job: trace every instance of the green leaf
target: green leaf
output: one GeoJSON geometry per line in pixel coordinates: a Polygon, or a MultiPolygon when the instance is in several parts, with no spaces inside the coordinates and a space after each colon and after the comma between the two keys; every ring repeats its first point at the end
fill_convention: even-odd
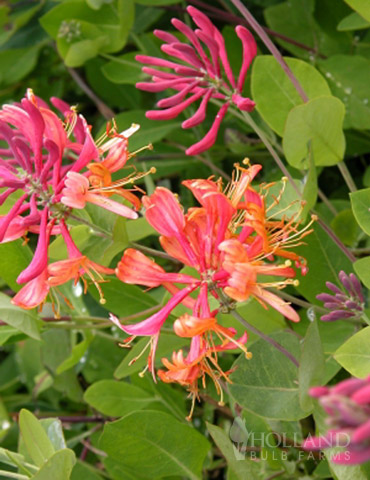
{"type": "Polygon", "coordinates": [[[57,418],[46,418],[44,419],[38,420],[45,431],[55,450],[56,451],[61,450],[66,448],[66,444],[63,432],[62,422],[57,418]]]}
{"type": "Polygon", "coordinates": [[[351,209],[345,209],[338,213],[331,222],[331,226],[335,233],[339,238],[345,245],[352,246],[356,243],[360,230],[351,209]]]}
{"type": "Polygon", "coordinates": [[[31,478],[34,480],[69,480],[71,475],[72,470],[76,460],[74,451],[70,449],[64,449],[56,452],[46,463],[39,471],[36,475],[31,478]]]}
{"type": "Polygon", "coordinates": [[[338,282],[338,274],[341,269],[348,273],[352,272],[352,263],[342,251],[320,226],[316,224],[313,228],[313,232],[304,239],[306,245],[300,246],[294,250],[296,253],[306,258],[309,271],[305,276],[299,275],[299,284],[296,288],[308,301],[314,304],[323,305],[316,298],[317,294],[327,291],[325,283],[329,281],[340,286],[338,282]]]}
{"type": "MultiPolygon", "coordinates": [[[[115,278],[110,278],[109,282],[101,284],[101,286],[106,302],[103,307],[116,315],[124,317],[129,316],[156,306],[157,302],[148,294],[144,292],[141,288],[135,285],[126,284],[115,278]]],[[[99,295],[96,289],[91,289],[90,292],[93,297],[99,300],[99,295]]],[[[147,316],[151,316],[149,312],[147,316]]]]}
{"type": "Polygon", "coordinates": [[[358,223],[364,232],[368,235],[370,235],[370,188],[369,188],[350,193],[351,204],[354,215],[358,223]]]}
{"type": "Polygon", "coordinates": [[[96,473],[90,465],[89,463],[86,463],[79,460],[78,459],[73,468],[70,480],[103,480],[103,477],[102,477],[96,473]]]}
{"type": "MultiPolygon", "coordinates": [[[[148,343],[148,337],[141,338],[125,357],[117,368],[114,373],[115,378],[120,379],[138,372],[144,368],[147,363],[147,359],[144,354],[130,366],[131,361],[140,354],[148,343]]],[[[157,366],[161,364],[161,358],[164,357],[188,344],[188,342],[185,338],[177,337],[177,336],[165,333],[161,333],[156,351],[155,364],[157,366]]]]}
{"type": "Polygon", "coordinates": [[[358,55],[334,55],[328,59],[319,61],[319,68],[327,78],[333,94],[342,100],[346,108],[346,115],[344,121],[344,128],[350,128],[362,130],[370,128],[370,87],[367,80],[370,74],[370,61],[367,59],[358,55]]]}
{"type": "Polygon", "coordinates": [[[182,423],[165,413],[154,411],[140,411],[131,414],[118,421],[106,425],[99,446],[113,459],[119,462],[127,468],[135,470],[139,476],[144,475],[153,478],[174,475],[184,476],[191,480],[197,480],[201,478],[201,470],[206,455],[210,447],[209,442],[198,432],[189,426],[182,423]],[[145,462],[142,456],[145,451],[145,462]]]}
{"type": "MultiPolygon", "coordinates": [[[[252,97],[256,103],[256,108],[268,125],[282,137],[285,123],[289,113],[292,108],[303,103],[302,99],[293,85],[291,81],[275,58],[269,55],[261,55],[256,58],[253,65],[251,83],[252,97]]],[[[311,65],[301,60],[284,56],[285,60],[305,92],[308,98],[312,99],[323,95],[327,96],[331,94],[330,90],[324,77],[311,65]]]]}
{"type": "Polygon", "coordinates": [[[356,261],[353,266],[356,273],[362,282],[366,287],[370,289],[370,256],[367,256],[356,261]]]}
{"type": "Polygon", "coordinates": [[[42,467],[50,457],[52,457],[55,452],[53,445],[39,421],[29,410],[21,409],[19,417],[19,425],[22,437],[28,452],[33,461],[38,467],[42,467]]]}
{"type": "Polygon", "coordinates": [[[0,85],[5,86],[12,85],[19,81],[31,72],[35,68],[42,44],[37,45],[29,48],[11,49],[4,50],[0,52],[0,85]]]}
{"type": "Polygon", "coordinates": [[[91,385],[86,391],[84,395],[84,400],[95,409],[109,416],[119,417],[124,416],[134,411],[143,409],[155,399],[150,394],[138,387],[125,382],[119,382],[112,380],[102,380],[91,385]]]}
{"type": "Polygon", "coordinates": [[[13,291],[17,292],[24,286],[19,284],[15,281],[18,276],[29,264],[34,256],[28,245],[23,245],[23,240],[19,239],[14,241],[0,244],[0,275],[13,291]]]}
{"type": "Polygon", "coordinates": [[[140,52],[130,52],[119,56],[113,58],[115,59],[107,63],[102,67],[102,71],[105,76],[109,80],[114,83],[121,84],[131,84],[135,85],[135,83],[139,82],[145,75],[142,74],[141,69],[142,65],[135,60],[135,56],[140,52]]]}
{"type": "Polygon", "coordinates": [[[360,15],[356,12],[353,12],[341,20],[337,27],[338,31],[349,31],[365,29],[370,27],[370,22],[366,20],[360,15]]]}
{"type": "Polygon", "coordinates": [[[343,120],[345,111],[344,106],[341,101],[334,97],[323,96],[312,100],[302,105],[294,107],[290,112],[286,121],[283,142],[284,153],[289,164],[299,169],[308,168],[308,145],[311,140],[314,161],[316,165],[325,166],[335,165],[343,159],[345,148],[345,138],[342,129],[343,120]]]}
{"type": "Polygon", "coordinates": [[[291,42],[287,42],[277,37],[276,40],[285,50],[290,52],[299,57],[312,60],[315,51],[329,56],[341,52],[350,53],[352,38],[343,33],[337,31],[336,28],[338,23],[349,10],[340,2],[335,2],[335,8],[332,8],[332,0],[324,1],[320,1],[320,9],[315,8],[315,0],[295,0],[283,2],[265,9],[264,14],[267,25],[274,31],[312,48],[313,51],[304,50],[300,47],[291,42]]]}
{"type": "Polygon", "coordinates": [[[0,317],[2,321],[31,337],[37,340],[40,340],[40,336],[38,326],[38,316],[34,312],[20,308],[16,306],[11,303],[11,299],[6,295],[0,292],[0,317]]]}
{"type": "Polygon", "coordinates": [[[365,19],[370,22],[370,5],[368,2],[361,0],[345,0],[345,1],[351,8],[357,12],[365,19]]]}
{"type": "MultiPolygon", "coordinates": [[[[99,10],[91,9],[84,0],[66,0],[56,6],[41,17],[40,22],[42,26],[54,40],[71,38],[71,42],[76,40],[81,41],[93,39],[92,28],[96,32],[100,32],[101,38],[107,38],[104,42],[99,41],[98,52],[112,52],[119,51],[126,43],[129,31],[132,26],[134,18],[134,5],[132,0],[116,0],[108,4],[103,4],[99,10]],[[84,31],[83,26],[89,24],[89,31],[84,31]],[[67,29],[69,29],[71,37],[67,36],[67,29]]],[[[79,46],[86,49],[86,44],[79,46]]],[[[78,55],[77,51],[72,55],[78,55]]]]}
{"type": "Polygon", "coordinates": [[[262,473],[258,463],[247,459],[243,460],[237,459],[233,446],[228,435],[219,427],[206,422],[207,428],[217,446],[220,450],[225,458],[229,469],[229,473],[233,474],[236,480],[246,480],[262,478],[262,473]]]}
{"type": "Polygon", "coordinates": [[[335,352],[334,357],[340,365],[353,375],[357,377],[364,378],[369,374],[370,368],[370,352],[369,348],[370,342],[370,327],[367,327],[358,332],[348,340],[335,352]]]}
{"type": "MultiPolygon", "coordinates": [[[[253,355],[252,360],[246,360],[242,354],[234,365],[237,369],[231,376],[232,383],[229,387],[230,393],[238,404],[247,410],[263,417],[284,420],[297,420],[308,415],[300,408],[299,399],[299,391],[297,383],[297,367],[287,357],[266,341],[260,339],[249,348],[253,355]]],[[[286,332],[277,332],[269,335],[298,359],[300,352],[299,341],[293,334],[286,332]]]]}
{"type": "Polygon", "coordinates": [[[84,340],[78,343],[79,344],[74,345],[70,354],[58,367],[56,371],[58,375],[67,370],[68,370],[77,364],[82,358],[85,354],[91,343],[94,337],[92,333],[88,331],[84,332],[84,340]]]}
{"type": "Polygon", "coordinates": [[[319,385],[325,372],[325,361],[323,349],[318,328],[317,321],[313,321],[308,327],[304,341],[300,361],[298,376],[300,402],[301,408],[305,411],[310,411],[313,407],[312,400],[308,393],[308,389],[312,386],[319,385]]]}
{"type": "Polygon", "coordinates": [[[19,330],[15,329],[14,327],[5,325],[0,327],[0,346],[5,344],[9,338],[13,337],[11,336],[19,335],[19,330]]]}
{"type": "Polygon", "coordinates": [[[145,217],[134,220],[128,220],[126,223],[126,230],[128,238],[130,242],[136,242],[150,235],[158,235],[158,233],[147,221],[145,217]]]}

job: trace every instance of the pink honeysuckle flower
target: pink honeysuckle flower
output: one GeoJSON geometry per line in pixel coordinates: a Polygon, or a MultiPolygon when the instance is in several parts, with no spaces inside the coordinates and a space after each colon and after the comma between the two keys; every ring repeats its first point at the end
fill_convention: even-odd
{"type": "MultiPolygon", "coordinates": [[[[54,106],[63,113],[64,119],[60,118],[47,104],[29,89],[20,103],[4,105],[0,111],[0,140],[8,145],[0,150],[0,186],[3,190],[0,195],[0,206],[7,200],[11,206],[6,214],[0,217],[0,242],[7,242],[26,236],[28,232],[38,236],[36,251],[30,264],[17,278],[17,283],[27,283],[15,298],[15,302],[27,308],[42,304],[48,293],[52,282],[60,284],[63,277],[67,282],[68,275],[63,276],[61,265],[56,280],[54,275],[52,281],[48,267],[48,246],[51,235],[61,235],[66,238],[66,225],[72,208],[82,208],[87,201],[129,218],[137,218],[137,213],[124,205],[110,198],[114,193],[127,200],[138,210],[141,203],[131,190],[140,190],[135,187],[127,190],[122,187],[127,184],[132,185],[135,179],[144,175],[135,172],[124,179],[112,182],[111,174],[124,166],[127,160],[136,154],[128,152],[128,138],[139,129],[139,125],[134,124],[128,129],[119,134],[110,125],[105,135],[96,143],[90,134],[90,127],[82,116],[78,115],[75,108],[56,98],[51,99],[54,106]]],[[[71,279],[94,270],[100,275],[109,273],[104,269],[81,254],[77,261],[78,254],[65,260],[69,266],[71,279]]],[[[55,274],[55,264],[52,269],[55,274]]]]}
{"type": "Polygon", "coordinates": [[[324,450],[331,447],[340,446],[343,450],[331,456],[331,462],[346,465],[351,465],[363,463],[370,460],[370,376],[364,379],[352,378],[343,381],[332,387],[315,387],[309,390],[312,397],[318,398],[320,403],[328,415],[326,422],[330,427],[324,436],[314,437],[308,437],[303,444],[303,448],[307,450],[324,450]]]}
{"type": "Polygon", "coordinates": [[[172,96],[158,101],[157,105],[161,110],[148,111],[145,116],[154,120],[167,120],[175,118],[192,104],[201,99],[200,105],[194,115],[182,123],[182,128],[191,128],[205,121],[207,105],[210,99],[214,98],[223,102],[209,131],[204,138],[186,150],[187,155],[197,155],[210,148],[215,142],[222,121],[230,105],[235,105],[237,109],[249,112],[254,109],[255,103],[250,99],[242,96],[247,72],[253,59],[257,52],[255,40],[249,31],[244,26],[237,26],[235,30],[242,43],[243,49],[243,62],[236,82],[229,62],[224,40],[222,34],[207,16],[193,6],[188,6],[187,11],[194,22],[199,28],[193,31],[189,26],[177,19],[172,19],[172,24],[191,44],[181,43],[175,35],[156,29],[153,33],[164,42],[161,48],[163,52],[175,59],[171,61],[159,58],[140,55],[136,56],[137,61],[151,66],[143,68],[143,72],[151,76],[151,82],[137,82],[137,88],[147,91],[156,93],[171,88],[179,92],[172,96]],[[152,67],[160,67],[171,69],[173,73],[165,72],[152,67]]]}
{"type": "MultiPolygon", "coordinates": [[[[176,320],[174,324],[175,333],[180,336],[195,338],[199,336],[216,334],[215,339],[226,338],[228,342],[220,344],[224,350],[226,344],[235,344],[232,329],[225,329],[217,324],[216,315],[225,302],[241,302],[253,297],[265,306],[270,305],[291,320],[297,322],[300,318],[293,308],[268,289],[272,287],[280,289],[287,285],[297,283],[290,259],[280,263],[275,263],[275,257],[281,256],[285,259],[289,255],[296,260],[301,258],[288,251],[290,235],[295,236],[294,245],[299,244],[300,234],[298,226],[291,220],[263,223],[264,228],[258,223],[263,211],[266,216],[264,204],[266,200],[250,186],[261,167],[253,166],[246,169],[237,165],[237,172],[224,193],[220,181],[198,179],[183,181],[184,185],[189,188],[200,204],[200,207],[191,208],[185,213],[176,196],[165,187],[158,187],[152,195],[142,197],[147,222],[160,233],[160,243],[167,254],[194,270],[191,274],[167,272],[140,251],[130,248],[125,251],[116,269],[116,276],[125,283],[142,285],[150,288],[162,286],[169,291],[172,297],[164,307],[144,321],[131,325],[121,325],[116,317],[111,320],[129,335],[151,336],[153,345],[157,343],[161,327],[175,307],[181,303],[192,312],[176,320]],[[259,277],[268,275],[279,277],[276,281],[265,282],[259,277]],[[219,303],[219,307],[212,311],[210,301],[212,297],[219,303]],[[255,222],[250,221],[256,210],[258,214],[255,222]]],[[[153,346],[150,365],[153,372],[153,346]]],[[[304,236],[307,228],[302,230],[304,236]]]]}

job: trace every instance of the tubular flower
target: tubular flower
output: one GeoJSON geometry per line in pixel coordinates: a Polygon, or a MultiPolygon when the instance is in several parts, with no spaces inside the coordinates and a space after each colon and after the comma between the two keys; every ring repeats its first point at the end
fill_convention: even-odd
{"type": "MultiPolygon", "coordinates": [[[[192,338],[189,353],[184,357],[183,351],[173,352],[172,357],[172,362],[165,358],[162,358],[162,362],[167,370],[158,370],[158,375],[161,380],[166,383],[178,383],[188,389],[192,401],[192,405],[190,413],[187,419],[191,419],[196,400],[199,399],[198,388],[199,380],[205,389],[206,383],[206,376],[209,376],[213,382],[220,397],[219,405],[223,405],[223,390],[221,386],[220,379],[230,383],[229,375],[233,370],[225,372],[221,369],[218,363],[218,352],[240,348],[245,352],[246,358],[251,358],[252,354],[248,352],[244,344],[248,341],[246,333],[238,340],[234,339],[236,333],[235,329],[218,326],[214,318],[204,319],[198,319],[188,316],[184,316],[184,318],[176,320],[174,327],[176,333],[180,325],[186,323],[186,335],[192,338]],[[221,339],[221,344],[216,344],[211,332],[216,333],[217,340],[221,339]],[[203,334],[194,334],[194,326],[196,331],[202,330],[203,334]],[[210,327],[210,330],[204,330],[207,323],[210,327]]],[[[181,332],[185,332],[181,326],[181,332]]]]}
{"type": "MultiPolygon", "coordinates": [[[[107,134],[96,143],[91,137],[90,127],[82,116],[77,114],[76,109],[59,99],[54,98],[50,101],[64,116],[63,120],[29,89],[21,102],[10,105],[4,105],[0,112],[0,140],[7,145],[0,149],[0,206],[7,200],[11,206],[6,214],[0,217],[0,242],[7,242],[26,236],[28,232],[38,235],[36,249],[31,264],[17,277],[17,282],[27,284],[13,299],[14,303],[27,308],[42,304],[50,289],[48,267],[48,247],[51,236],[60,235],[73,208],[83,208],[86,202],[91,202],[129,218],[137,218],[136,212],[108,197],[116,194],[131,202],[137,210],[141,204],[138,198],[131,192],[123,189],[123,185],[130,184],[142,174],[132,175],[118,182],[111,182],[111,174],[121,168],[132,155],[128,151],[128,139],[140,126],[135,125],[118,135],[110,126],[107,134]]],[[[85,271],[89,270],[86,259],[81,267],[85,271]]]]}
{"type": "Polygon", "coordinates": [[[244,26],[237,26],[235,30],[242,43],[243,49],[243,63],[236,81],[229,62],[224,40],[221,33],[205,14],[192,6],[188,6],[187,11],[198,28],[194,31],[187,25],[176,18],[172,19],[172,24],[191,44],[180,42],[176,36],[160,30],[155,30],[154,34],[164,42],[161,48],[163,52],[176,60],[169,60],[141,55],[136,56],[136,60],[149,66],[143,68],[143,72],[153,77],[151,82],[139,82],[136,86],[140,89],[151,92],[160,92],[169,88],[174,89],[177,93],[165,99],[160,100],[157,105],[161,110],[148,111],[145,116],[154,120],[166,120],[175,118],[192,104],[200,100],[200,104],[196,112],[182,124],[182,128],[191,128],[205,121],[208,102],[213,98],[220,100],[224,102],[218,112],[211,128],[202,140],[188,148],[186,152],[189,155],[197,155],[210,148],[215,142],[220,125],[227,111],[230,104],[234,104],[239,110],[252,111],[256,104],[250,99],[242,96],[246,75],[250,65],[257,52],[255,40],[249,31],[244,26]],[[152,67],[161,67],[172,70],[172,74],[152,67]]]}
{"type": "Polygon", "coordinates": [[[325,423],[330,427],[325,436],[321,437],[314,437],[306,439],[303,446],[306,450],[322,450],[336,446],[342,446],[344,450],[336,454],[331,456],[331,462],[350,465],[364,463],[370,460],[370,376],[365,379],[351,378],[347,379],[332,387],[315,387],[310,390],[311,396],[318,398],[320,403],[328,415],[325,423]]]}
{"type": "Polygon", "coordinates": [[[326,293],[318,294],[317,299],[324,302],[324,307],[329,309],[330,313],[326,314],[321,317],[321,321],[334,321],[344,319],[352,319],[352,320],[361,318],[364,311],[365,301],[362,291],[362,287],[358,278],[351,272],[348,276],[344,271],[340,271],[339,276],[339,280],[344,290],[342,290],[332,283],[330,282],[326,282],[327,287],[334,295],[326,293]]]}
{"type": "MultiPolygon", "coordinates": [[[[220,308],[227,308],[235,302],[242,302],[253,296],[266,307],[270,305],[292,321],[299,321],[299,316],[291,306],[268,289],[272,287],[281,289],[290,284],[297,285],[296,273],[287,254],[299,264],[305,263],[300,257],[285,249],[286,245],[291,245],[290,236],[294,237],[295,244],[299,244],[298,222],[281,221],[284,234],[269,241],[267,253],[264,248],[266,229],[257,228],[257,221],[251,227],[251,217],[253,209],[249,207],[249,201],[257,202],[264,212],[265,197],[250,186],[262,166],[256,165],[246,168],[236,165],[237,173],[224,192],[220,181],[198,179],[183,181],[184,185],[189,188],[201,206],[192,208],[185,213],[176,196],[165,188],[159,186],[151,196],[144,196],[142,200],[147,222],[160,233],[160,243],[167,253],[185,265],[193,268],[194,274],[173,273],[167,272],[144,254],[134,249],[126,250],[116,269],[116,276],[125,283],[142,285],[150,288],[162,286],[173,296],[162,309],[144,321],[133,325],[121,325],[117,318],[111,318],[121,329],[130,335],[139,335],[152,337],[152,344],[156,344],[161,327],[175,307],[181,303],[190,310],[189,314],[177,319],[174,324],[175,333],[180,336],[201,339],[207,351],[216,348],[213,338],[220,340],[223,347],[227,342],[237,346],[246,352],[241,341],[235,342],[231,330],[220,326],[215,319],[220,308]],[[261,275],[277,276],[277,281],[263,282],[261,275]],[[211,311],[210,298],[219,302],[219,307],[211,311]],[[280,255],[284,258],[283,263],[277,261],[280,255]],[[194,299],[193,292],[198,292],[194,299]],[[285,224],[291,225],[290,230],[285,224]]],[[[153,373],[155,348],[151,349],[150,365],[153,373]]],[[[188,368],[188,357],[180,356],[181,362],[188,368]]],[[[302,237],[307,233],[307,228],[302,230],[302,237]]],[[[189,372],[194,373],[192,362],[189,372]]],[[[166,379],[172,377],[168,372],[166,379]]],[[[205,371],[203,367],[197,371],[205,371]]]]}

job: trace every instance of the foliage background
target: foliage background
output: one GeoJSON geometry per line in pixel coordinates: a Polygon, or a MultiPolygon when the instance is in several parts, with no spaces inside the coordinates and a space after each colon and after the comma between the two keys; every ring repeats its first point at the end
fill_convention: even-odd
{"type": "MultiPolygon", "coordinates": [[[[356,272],[366,286],[370,287],[369,251],[370,147],[370,8],[366,2],[347,0],[246,0],[244,2],[272,38],[311,100],[305,104],[261,41],[246,90],[258,105],[252,117],[286,161],[291,175],[296,179],[309,206],[314,208],[356,258],[355,265],[318,225],[300,252],[307,258],[310,270],[295,290],[292,286],[286,292],[294,297],[302,318],[293,336],[282,316],[272,310],[265,311],[254,301],[239,306],[239,313],[295,353],[302,363],[299,371],[270,346],[250,335],[253,362],[239,361],[225,407],[218,406],[216,393],[209,387],[196,410],[192,425],[184,421],[189,407],[183,389],[153,382],[151,378],[137,376],[145,361],[128,365],[141,345],[129,351],[117,347],[121,334],[107,321],[108,313],[140,319],[163,299],[164,292],[161,288],[146,292],[113,279],[103,286],[107,304],[99,305],[93,290],[83,297],[79,287],[66,286],[63,292],[73,300],[74,312],[66,311],[57,323],[47,307],[40,317],[36,312],[17,310],[8,299],[19,287],[14,280],[32,257],[32,243],[21,247],[21,241],[0,245],[1,292],[0,297],[0,440],[0,469],[15,473],[13,478],[69,480],[191,478],[265,479],[270,478],[329,478],[365,480],[369,474],[369,467],[339,467],[319,457],[310,458],[298,448],[258,445],[260,461],[236,460],[231,441],[247,444],[234,420],[245,421],[249,432],[284,433],[300,442],[306,433],[324,429],[322,410],[306,394],[310,384],[336,382],[351,374],[363,378],[370,372],[369,330],[343,321],[320,323],[320,302],[314,297],[325,290],[325,281],[338,282],[338,271],[356,272]],[[340,163],[344,159],[354,181],[354,186],[340,163]],[[312,142],[310,155],[306,155],[308,142],[312,142]],[[365,353],[359,361],[356,351],[365,353]]],[[[150,194],[158,184],[178,192],[185,205],[192,206],[189,192],[181,186],[182,179],[208,176],[221,170],[230,174],[234,164],[246,156],[263,165],[262,181],[278,181],[282,175],[262,142],[242,118],[226,117],[214,148],[198,157],[185,157],[185,149],[204,134],[204,125],[190,131],[180,130],[182,118],[158,123],[145,119],[145,111],[154,107],[153,95],[135,89],[135,83],[145,78],[133,57],[138,53],[161,56],[159,40],[151,33],[154,28],[171,29],[170,17],[186,18],[186,2],[175,0],[2,1],[0,7],[0,103],[19,101],[29,86],[40,98],[59,97],[78,108],[92,126],[95,138],[114,115],[120,130],[138,122],[142,128],[129,142],[132,151],[152,142],[155,150],[141,154],[135,163],[139,171],[154,165],[157,170],[143,185],[150,194]]],[[[157,249],[158,239],[143,218],[131,223],[89,206],[87,216],[105,235],[98,235],[82,224],[73,228],[73,239],[92,259],[107,265],[116,263],[123,249],[136,242],[157,249]]],[[[240,67],[242,51],[232,27],[244,20],[229,0],[188,2],[206,11],[223,31],[234,71],[240,67]]],[[[169,326],[161,338],[157,360],[182,346],[181,339],[173,336],[169,326]]],[[[66,255],[57,239],[50,248],[51,260],[60,260],[66,255]]],[[[287,204],[297,196],[288,185],[286,192],[287,204]]],[[[229,354],[222,360],[226,369],[236,358],[229,354]]],[[[242,331],[231,317],[222,320],[242,331]]],[[[0,215],[9,207],[1,206],[0,215]]]]}

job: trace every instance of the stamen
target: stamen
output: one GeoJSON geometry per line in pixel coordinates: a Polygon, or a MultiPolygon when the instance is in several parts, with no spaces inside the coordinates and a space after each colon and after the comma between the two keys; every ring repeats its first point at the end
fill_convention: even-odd
{"type": "MultiPolygon", "coordinates": [[[[141,357],[151,344],[152,343],[151,338],[147,343],[143,349],[139,354],[130,361],[128,365],[130,366],[136,362],[141,357]]],[[[148,369],[148,364],[147,367],[148,369]]]]}

